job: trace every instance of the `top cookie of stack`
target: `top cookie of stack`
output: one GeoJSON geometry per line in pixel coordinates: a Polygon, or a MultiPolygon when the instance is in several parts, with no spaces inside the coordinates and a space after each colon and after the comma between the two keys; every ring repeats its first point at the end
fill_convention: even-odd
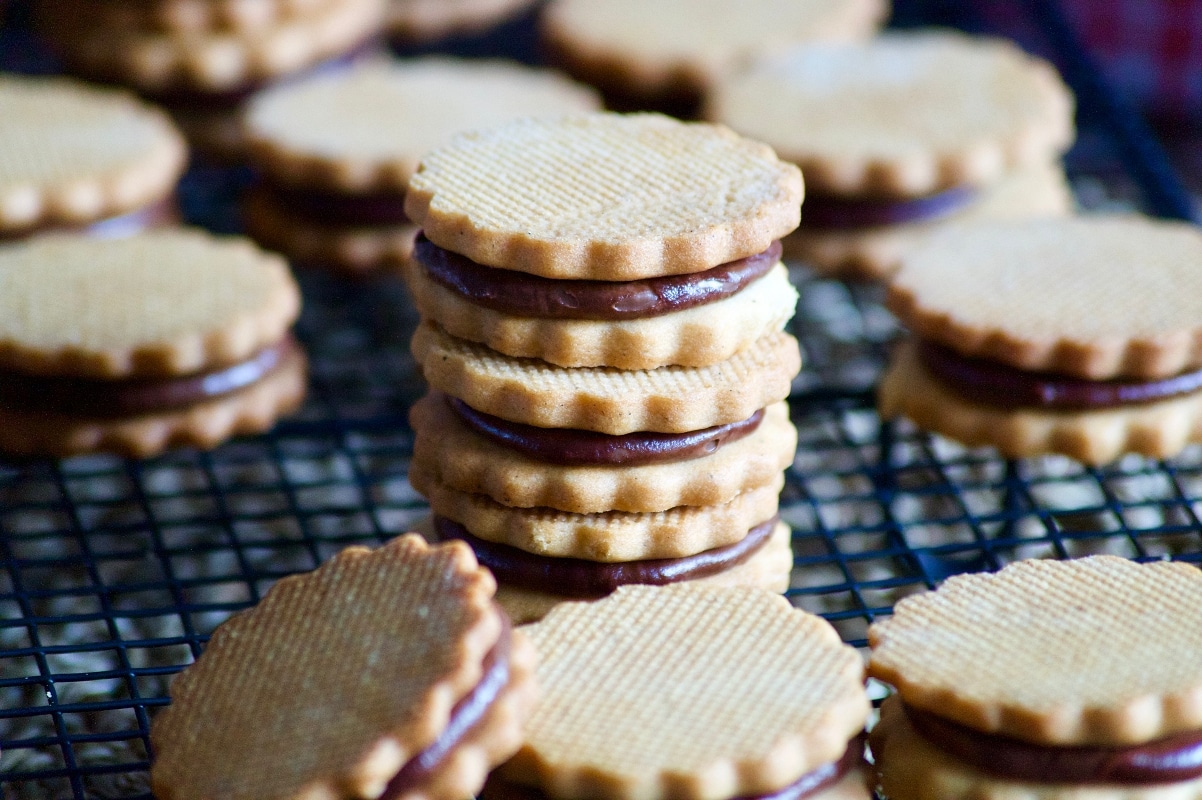
{"type": "Polygon", "coordinates": [[[778,160],[770,149],[715,126],[683,124],[658,115],[595,114],[519,121],[496,129],[459,135],[426,157],[410,183],[405,213],[424,229],[407,276],[423,321],[414,339],[413,350],[435,392],[417,404],[412,415],[417,438],[410,481],[432,501],[441,535],[463,535],[501,579],[501,599],[518,620],[540,616],[556,598],[602,595],[619,582],[664,582],[645,570],[651,560],[678,577],[699,577],[739,565],[744,581],[784,589],[790,564],[787,536],[773,524],[782,471],[792,460],[796,437],[782,402],[800,365],[797,342],[782,331],[797,300],[780,260],[777,240],[797,226],[802,189],[799,170],[778,160]],[[702,572],[678,562],[703,557],[702,572]]]}

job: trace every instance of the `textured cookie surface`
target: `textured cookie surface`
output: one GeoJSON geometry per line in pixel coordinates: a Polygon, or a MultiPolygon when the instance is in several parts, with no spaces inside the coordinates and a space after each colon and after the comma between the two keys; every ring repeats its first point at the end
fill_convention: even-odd
{"type": "Polygon", "coordinates": [[[1202,570],[1180,563],[1137,564],[1111,555],[1070,561],[1029,560],[1010,565],[998,573],[954,576],[937,590],[899,601],[893,617],[871,627],[869,674],[894,685],[905,702],[983,731],[1054,745],[1141,743],[1202,726],[1202,618],[1195,612],[1202,600],[1202,570]]]}
{"type": "Polygon", "coordinates": [[[151,3],[115,3],[108,0],[40,0],[38,12],[48,24],[61,24],[65,21],[85,19],[95,27],[123,31],[134,30],[167,32],[179,34],[194,34],[217,31],[260,32],[285,23],[295,17],[314,14],[337,0],[161,0],[151,3]]]}
{"type": "Polygon", "coordinates": [[[282,258],[262,252],[246,240],[217,238],[195,230],[150,232],[121,240],[97,240],[79,235],[52,235],[0,249],[0,364],[32,372],[104,377],[190,373],[221,364],[233,364],[281,338],[299,312],[300,293],[282,258]]]}
{"type": "Polygon", "coordinates": [[[1202,290],[1202,233],[1190,224],[1150,220],[1132,215],[982,222],[941,232],[905,257],[888,295],[888,306],[917,334],[946,344],[967,355],[978,355],[1025,369],[1057,372],[1089,379],[1165,377],[1202,363],[1202,323],[1194,299],[1202,290]]]}
{"type": "Polygon", "coordinates": [[[794,166],[779,161],[767,146],[739,137],[723,127],[684,123],[659,115],[595,114],[547,119],[526,119],[488,130],[462,134],[423,158],[406,199],[406,213],[435,244],[483,264],[554,278],[621,280],[695,272],[758,253],[797,226],[802,195],[801,175],[794,166]]]}
{"type": "Polygon", "coordinates": [[[1202,391],[1158,401],[1105,408],[1073,410],[1018,408],[990,405],[967,398],[932,376],[922,364],[913,345],[907,341],[897,348],[877,390],[877,405],[882,417],[906,416],[922,429],[936,432],[971,446],[990,445],[1012,459],[1058,452],[1088,464],[1106,464],[1129,452],[1156,458],[1169,458],[1181,452],[1188,443],[1202,441],[1202,391]]]}
{"type": "Polygon", "coordinates": [[[248,135],[257,162],[281,182],[317,184],[325,188],[353,191],[404,190],[421,157],[460,131],[498,125],[522,116],[586,112],[600,108],[595,92],[546,70],[536,70],[501,61],[457,61],[443,57],[399,62],[370,62],[351,70],[269,90],[253,99],[246,114],[248,135]]]}
{"type": "Polygon", "coordinates": [[[48,224],[77,224],[125,213],[164,198],[171,193],[186,161],[186,149],[181,136],[164,114],[122,92],[94,88],[66,79],[29,78],[0,75],[0,234],[48,224]]]}
{"type": "Polygon", "coordinates": [[[157,717],[151,734],[156,757],[151,775],[155,793],[162,798],[230,798],[375,796],[407,760],[433,741],[446,725],[452,708],[481,678],[485,654],[496,644],[503,625],[492,601],[495,587],[491,574],[479,567],[467,545],[452,543],[431,549],[416,535],[407,535],[373,551],[358,547],[348,548],[314,572],[280,580],[257,607],[236,616],[216,630],[201,659],[172,683],[172,704],[157,717]]]}
{"type": "Polygon", "coordinates": [[[413,462],[445,484],[460,491],[487,495],[501,504],[521,508],[544,507],[583,514],[613,511],[658,512],[681,506],[704,506],[726,503],[741,492],[769,485],[792,462],[796,447],[797,434],[789,420],[787,403],[781,402],[768,407],[760,426],[753,432],[702,457],[682,461],[638,466],[561,466],[531,458],[474,432],[453,412],[442,397],[428,393],[409,413],[415,435],[413,462]]]}
{"type": "Polygon", "coordinates": [[[528,725],[526,743],[500,773],[510,781],[537,786],[553,797],[588,796],[640,800],[663,797],[697,800],[767,793],[789,784],[805,773],[842,755],[849,741],[863,726],[869,710],[859,656],[822,619],[791,608],[786,599],[760,590],[679,585],[664,588],[626,587],[595,603],[560,604],[543,621],[526,629],[541,655],[537,673],[544,697],[528,725]]]}
{"type": "Polygon", "coordinates": [[[638,431],[687,432],[748,419],[756,410],[788,397],[791,379],[800,371],[800,352],[796,339],[783,332],[769,333],[724,362],[706,367],[663,367],[655,370],[631,371],[608,368],[562,369],[540,360],[507,358],[483,346],[452,337],[427,321],[419,326],[410,345],[427,381],[435,388],[460,399],[477,410],[512,421],[539,426],[590,430],[616,435],[638,431]]]}
{"type": "Polygon", "coordinates": [[[990,183],[1012,169],[1049,160],[1067,148],[1073,138],[1073,98],[1051,66],[1006,41],[942,32],[889,34],[861,43],[810,44],[763,60],[723,78],[712,96],[707,116],[773,146],[782,157],[801,166],[810,191],[918,196],[951,186],[990,183]]]}
{"type": "Polygon", "coordinates": [[[449,34],[475,31],[497,23],[533,4],[533,0],[389,0],[387,16],[388,29],[393,36],[402,41],[423,41],[438,38],[449,34]]]}
{"type": "Polygon", "coordinates": [[[406,278],[418,309],[453,336],[479,342],[507,356],[539,359],[564,367],[606,366],[632,370],[654,369],[666,365],[705,366],[726,360],[768,332],[780,331],[793,315],[798,296],[781,264],[737,293],[716,302],[643,319],[611,321],[544,319],[515,316],[478,306],[430,279],[419,264],[412,262],[406,268],[406,278]]]}

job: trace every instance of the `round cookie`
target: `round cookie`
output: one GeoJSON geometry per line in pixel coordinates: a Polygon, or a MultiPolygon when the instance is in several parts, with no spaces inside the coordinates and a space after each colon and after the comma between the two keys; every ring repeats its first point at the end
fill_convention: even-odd
{"type": "Polygon", "coordinates": [[[1155,457],[1169,457],[1201,435],[1196,374],[1202,360],[1202,330],[1188,298],[1199,278],[1190,265],[1202,256],[1202,234],[1184,224],[1115,216],[979,223],[947,230],[907,256],[889,291],[887,304],[917,336],[917,345],[899,350],[881,383],[877,402],[884,416],[907,415],[923,426],[973,444],[992,444],[1013,457],[1058,451],[1091,463],[1102,463],[1132,451],[1155,457]]]}
{"type": "Polygon", "coordinates": [[[389,0],[387,15],[387,25],[390,36],[397,44],[425,43],[455,34],[475,33],[499,23],[533,5],[535,0],[389,0]]]}
{"type": "Polygon", "coordinates": [[[879,0],[750,0],[735,4],[717,0],[551,0],[544,13],[541,36],[553,60],[574,75],[603,89],[616,107],[674,109],[688,115],[721,74],[754,57],[797,42],[820,40],[856,40],[871,36],[888,13],[888,4],[879,0]]]}
{"type": "Polygon", "coordinates": [[[872,652],[868,673],[896,687],[870,740],[885,793],[898,800],[981,797],[1098,798],[1196,797],[1202,776],[1196,758],[1178,753],[1196,751],[1202,739],[1202,670],[1198,669],[1202,626],[1193,610],[1202,599],[1202,572],[1188,564],[1162,562],[1139,564],[1109,555],[1064,562],[1036,560],[1017,562],[997,573],[953,576],[937,590],[899,601],[894,616],[868,629],[872,652]]]}
{"type": "Polygon", "coordinates": [[[779,161],[768,147],[739,137],[721,127],[684,124],[660,115],[599,115],[522,120],[489,130],[462,134],[426,156],[411,181],[404,210],[434,244],[481,264],[551,278],[620,281],[696,272],[763,252],[797,225],[802,194],[801,176],[795,167],[779,161]]]}
{"type": "Polygon", "coordinates": [[[860,798],[869,796],[858,766],[863,748],[858,737],[871,708],[863,688],[861,658],[823,620],[792,608],[784,598],[751,588],[721,588],[682,584],[665,588],[626,586],[598,603],[561,603],[543,621],[525,628],[541,655],[537,673],[544,697],[526,727],[526,739],[519,752],[490,779],[482,798],[512,797],[516,789],[552,798],[595,797],[610,800],[697,800],[773,793],[818,770],[828,770],[827,783],[839,787],[835,766],[850,750],[845,781],[857,783],[860,798]]]}
{"type": "Polygon", "coordinates": [[[168,203],[188,157],[182,137],[164,114],[124,92],[96,88],[62,78],[35,78],[0,75],[0,240],[49,227],[83,227],[168,203]]]}
{"type": "Polygon", "coordinates": [[[450,800],[475,794],[491,766],[508,757],[521,742],[521,725],[534,701],[534,652],[524,634],[513,629],[493,601],[495,582],[461,543],[429,547],[416,535],[405,535],[376,550],[349,547],[312,573],[282,579],[258,605],[217,627],[203,655],[171,685],[172,704],[155,718],[151,734],[155,757],[150,777],[156,796],[167,799],[373,796],[384,794],[421,800],[450,800]]]}
{"type": "Polygon", "coordinates": [[[170,445],[187,443],[210,448],[232,433],[262,430],[301,400],[304,383],[304,359],[288,332],[300,309],[300,293],[284,262],[245,241],[215,238],[197,231],[171,230],[106,241],[66,233],[42,236],[0,250],[0,407],[0,449],[27,454],[65,454],[95,449],[112,449],[143,457],[170,445]]]}

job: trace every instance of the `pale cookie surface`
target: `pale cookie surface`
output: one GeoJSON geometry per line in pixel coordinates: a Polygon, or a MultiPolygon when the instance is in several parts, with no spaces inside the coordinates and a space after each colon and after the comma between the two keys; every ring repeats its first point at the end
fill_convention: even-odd
{"type": "Polygon", "coordinates": [[[484,657],[500,637],[503,623],[492,600],[496,585],[489,571],[480,568],[467,545],[452,543],[432,548],[416,535],[405,535],[376,550],[351,546],[313,572],[283,579],[270,590],[259,605],[232,618],[216,630],[201,658],[172,683],[172,704],[156,718],[151,737],[156,757],[151,776],[156,796],[168,799],[376,796],[403,764],[432,742],[447,725],[452,708],[482,677],[484,657]]]}
{"type": "Polygon", "coordinates": [[[684,461],[638,466],[563,466],[531,458],[470,430],[440,396],[426,395],[409,413],[415,433],[413,463],[450,487],[467,493],[483,494],[504,505],[523,508],[544,507],[582,514],[613,512],[658,512],[681,506],[705,506],[726,503],[741,492],[769,485],[793,461],[798,433],[789,421],[787,403],[781,402],[768,407],[757,430],[722,447],[712,454],[684,461]]]}
{"type": "Polygon", "coordinates": [[[800,171],[780,161],[767,146],[742,138],[719,126],[683,123],[661,115],[594,114],[547,119],[524,119],[493,129],[462,134],[426,156],[410,184],[405,211],[435,244],[481,263],[552,278],[622,280],[695,272],[762,252],[798,224],[802,187],[800,171]]]}
{"type": "Polygon", "coordinates": [[[704,89],[720,74],[747,59],[797,42],[821,40],[855,40],[870,37],[887,14],[888,4],[879,0],[745,0],[739,3],[709,0],[556,0],[549,4],[543,21],[543,35],[576,71],[604,76],[606,82],[615,82],[638,91],[657,91],[682,82],[690,89],[704,89]]]}
{"type": "Polygon", "coordinates": [[[711,98],[707,116],[774,147],[781,157],[800,165],[811,192],[921,196],[952,186],[989,184],[1013,169],[1055,158],[1073,139],[1073,98],[1050,64],[1028,55],[1008,41],[941,32],[886,34],[866,42],[811,44],[763,60],[723,78],[711,98]]]}
{"type": "Polygon", "coordinates": [[[632,371],[607,368],[563,369],[539,360],[508,358],[480,345],[452,337],[430,322],[420,324],[410,345],[427,381],[436,389],[458,398],[479,411],[513,421],[544,427],[573,428],[617,435],[640,431],[681,433],[745,420],[759,409],[788,397],[791,381],[801,368],[799,343],[783,331],[767,334],[727,360],[708,367],[663,367],[654,370],[632,371]]]}
{"type": "Polygon", "coordinates": [[[998,573],[950,577],[937,591],[909,597],[897,603],[893,617],[870,627],[870,675],[894,685],[907,703],[979,730],[1052,745],[1104,744],[1114,746],[1146,742],[1202,726],[1202,618],[1195,612],[1202,600],[1202,570],[1180,563],[1139,564],[1110,555],[1070,561],[1029,560],[1012,564],[998,573]]]}
{"type": "Polygon", "coordinates": [[[991,775],[952,757],[923,738],[908,721],[897,698],[891,696],[882,704],[880,720],[870,736],[870,744],[878,769],[882,792],[893,800],[1058,800],[1194,800],[1202,796],[1202,778],[1165,784],[1149,785],[1098,784],[1094,785],[1020,782],[991,775]]]}
{"type": "Polygon", "coordinates": [[[783,788],[814,768],[838,759],[866,721],[870,705],[862,685],[863,669],[859,656],[820,618],[792,608],[785,598],[755,589],[702,587],[686,583],[664,588],[629,586],[598,602],[563,604],[527,630],[541,656],[537,674],[545,696],[528,724],[526,743],[500,773],[508,780],[539,787],[549,796],[652,800],[663,797],[697,800],[759,794],[783,788]]]}
{"type": "Polygon", "coordinates": [[[389,0],[387,19],[388,31],[399,41],[426,41],[453,34],[476,31],[501,22],[534,4],[534,0],[389,0]]]}
{"type": "Polygon", "coordinates": [[[146,233],[121,240],[97,240],[79,235],[51,235],[0,249],[0,366],[31,372],[108,378],[192,373],[213,366],[237,363],[282,338],[300,310],[300,293],[283,259],[256,249],[248,240],[216,237],[190,229],[146,233]]]}
{"type": "Polygon", "coordinates": [[[30,78],[0,75],[0,234],[51,224],[79,224],[126,213],[169,196],[184,168],[187,154],[182,137],[164,114],[124,92],[95,88],[67,79],[30,78]]]}
{"type": "Polygon", "coordinates": [[[384,0],[342,0],[312,14],[297,18],[254,34],[211,32],[184,35],[136,31],[120,34],[86,25],[56,31],[68,52],[68,61],[77,69],[92,76],[127,82],[143,91],[156,92],[189,89],[204,92],[233,91],[303,69],[325,59],[342,54],[374,35],[381,23],[384,0]]]}
{"type": "Polygon", "coordinates": [[[738,542],[754,527],[775,515],[784,481],[783,472],[765,486],[742,492],[724,504],[693,507],[679,507],[656,513],[615,512],[578,514],[543,508],[522,509],[505,506],[484,495],[459,491],[448,487],[416,461],[410,467],[409,480],[414,489],[426,497],[434,513],[459,523],[475,537],[548,557],[576,558],[605,563],[684,557],[738,542]]]}
{"type": "Polygon", "coordinates": [[[904,416],[923,429],[936,432],[970,446],[990,445],[1009,458],[1023,458],[1057,452],[1088,464],[1106,464],[1129,452],[1153,458],[1168,458],[1179,454],[1189,443],[1202,441],[1202,391],[1158,401],[1103,408],[1072,410],[1029,408],[1009,408],[968,399],[931,375],[923,366],[912,344],[906,341],[897,348],[877,391],[877,405],[883,419],[904,416]]]}
{"type": "Polygon", "coordinates": [[[256,162],[280,182],[317,185],[324,189],[359,192],[394,191],[403,193],[422,156],[461,131],[498,125],[520,117],[593,111],[601,106],[594,91],[550,71],[533,69],[502,61],[457,61],[444,57],[396,62],[369,62],[350,70],[272,89],[254,98],[245,114],[248,136],[256,162]]]}
{"type": "Polygon", "coordinates": [[[942,232],[906,256],[888,294],[887,305],[915,334],[949,345],[964,354],[989,358],[1023,369],[1056,372],[1088,379],[1167,377],[1202,363],[1202,323],[1194,298],[1202,292],[1202,233],[1189,224],[1118,215],[974,223],[942,232]]]}
{"type": "Polygon", "coordinates": [[[718,301],[657,316],[628,320],[563,320],[514,316],[477,305],[429,278],[421,265],[411,260],[405,270],[407,282],[419,311],[456,337],[479,342],[507,356],[539,359],[567,368],[605,366],[631,370],[647,370],[669,365],[706,366],[726,360],[765,334],[783,329],[794,313],[798,296],[781,264],[735,294],[718,301]]]}
{"type": "Polygon", "coordinates": [[[782,241],[786,258],[804,261],[819,273],[859,279],[878,280],[888,279],[896,272],[904,256],[922,244],[926,239],[951,225],[978,220],[1023,218],[1066,215],[1074,209],[1074,200],[1062,167],[1058,164],[1037,164],[1003,177],[995,184],[981,188],[980,195],[964,208],[934,220],[845,229],[801,227],[782,241]]]}
{"type": "MultiPolygon", "coordinates": [[[[750,587],[780,595],[788,589],[793,562],[791,546],[791,532],[787,525],[778,523],[769,540],[746,561],[720,573],[686,582],[690,586],[731,587],[750,587]]],[[[579,598],[571,598],[547,592],[502,583],[497,590],[497,602],[516,623],[523,625],[541,620],[557,605],[567,602],[580,602],[579,598]]]]}

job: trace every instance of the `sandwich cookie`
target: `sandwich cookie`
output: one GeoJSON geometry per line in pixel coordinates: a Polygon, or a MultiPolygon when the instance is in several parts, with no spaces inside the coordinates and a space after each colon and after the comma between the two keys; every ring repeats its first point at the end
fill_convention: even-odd
{"type": "Polygon", "coordinates": [[[894,686],[896,693],[886,700],[869,741],[883,792],[896,800],[929,800],[1026,798],[1092,800],[1192,799],[1202,794],[1202,632],[1196,609],[1202,600],[1202,572],[1190,565],[1164,562],[1139,564],[1110,555],[1071,561],[1021,561],[993,574],[952,576],[939,590],[900,600],[892,618],[871,626],[869,674],[894,686]]]}
{"type": "Polygon", "coordinates": [[[896,270],[900,258],[934,231],[963,220],[1062,215],[1072,210],[1072,200],[1058,158],[1073,141],[1073,98],[1052,67],[1007,42],[948,32],[890,33],[861,43],[812,43],[778,53],[723,76],[708,99],[706,116],[772,145],[782,157],[802,167],[809,192],[800,228],[785,241],[787,255],[806,261],[821,272],[864,278],[884,279],[896,270]]]}
{"type": "Polygon", "coordinates": [[[683,124],[655,115],[597,115],[521,121],[487,131],[463,134],[425,157],[411,182],[405,210],[424,228],[405,273],[423,319],[412,348],[433,391],[410,412],[416,435],[410,482],[431,501],[438,536],[468,540],[502,583],[497,597],[519,622],[538,618],[559,600],[603,597],[621,584],[708,580],[785,590],[792,562],[788,529],[776,520],[777,493],[797,443],[784,401],[801,361],[796,341],[782,330],[798,298],[780,266],[777,239],[793,227],[801,197],[800,175],[764,147],[712,126],[683,124]]]}
{"type": "Polygon", "coordinates": [[[535,0],[389,0],[387,15],[387,29],[391,40],[399,46],[427,44],[453,35],[478,34],[521,13],[535,4],[535,0]]]}
{"type": "Polygon", "coordinates": [[[695,116],[702,99],[722,74],[755,57],[802,41],[856,41],[872,36],[888,13],[888,4],[882,0],[746,0],[737,4],[718,0],[551,0],[545,9],[540,34],[550,60],[574,76],[601,89],[611,107],[620,110],[657,110],[685,117],[695,116]]]}
{"type": "Polygon", "coordinates": [[[461,543],[430,547],[419,537],[408,533],[375,550],[351,546],[311,573],[284,578],[271,588],[258,606],[236,615],[216,629],[202,656],[171,684],[171,704],[156,717],[151,730],[153,791],[162,800],[333,798],[379,798],[383,800],[457,800],[477,793],[491,767],[509,757],[521,745],[521,726],[535,700],[534,650],[493,603],[494,579],[461,543]]]}
{"type": "Polygon", "coordinates": [[[526,727],[525,741],[515,756],[490,777],[481,800],[600,798],[604,800],[705,800],[754,797],[865,800],[870,797],[863,757],[862,730],[870,711],[860,658],[824,620],[791,607],[784,598],[750,588],[683,585],[668,588],[624,587],[602,602],[562,604],[542,621],[525,628],[541,655],[537,675],[544,696],[526,727]]]}
{"type": "Polygon", "coordinates": [[[404,193],[421,155],[463,129],[503,123],[520,116],[588,111],[600,107],[594,92],[553,74],[499,61],[461,61],[435,58],[402,62],[371,62],[347,71],[289,84],[260,94],[248,105],[245,128],[252,162],[262,177],[245,204],[245,221],[251,236],[297,263],[319,265],[350,272],[396,268],[409,257],[417,229],[404,214],[404,193]]]}
{"type": "Polygon", "coordinates": [[[173,446],[213,447],[232,435],[263,431],[301,402],[305,387],[305,358],[288,329],[299,313],[300,293],[285,263],[242,240],[217,238],[182,228],[105,241],[78,234],[49,234],[0,248],[0,450],[10,454],[64,456],[96,450],[146,458],[173,446]]]}
{"type": "Polygon", "coordinates": [[[1009,458],[1059,453],[1096,465],[1130,452],[1158,458],[1170,457],[1202,435],[1202,324],[1190,297],[1202,288],[1202,277],[1194,267],[1202,258],[1202,236],[1194,226],[1130,216],[1104,216],[1040,220],[984,222],[942,232],[906,257],[890,289],[886,304],[916,336],[897,349],[877,393],[882,417],[907,416],[919,426],[971,445],[993,445],[1009,458]]]}
{"type": "Polygon", "coordinates": [[[184,139],[164,114],[124,92],[91,87],[68,79],[1,75],[0,80],[0,242],[50,230],[75,229],[97,237],[117,237],[179,221],[174,196],[175,187],[188,159],[184,139]]]}

